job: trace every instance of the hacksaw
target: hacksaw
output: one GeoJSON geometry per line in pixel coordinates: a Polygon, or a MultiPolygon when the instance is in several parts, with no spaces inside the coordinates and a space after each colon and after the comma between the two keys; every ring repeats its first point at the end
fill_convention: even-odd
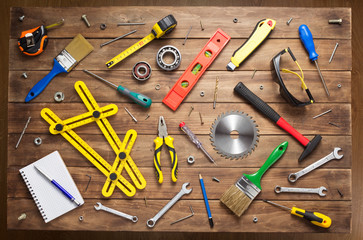
{"type": "Polygon", "coordinates": [[[129,197],[135,196],[136,191],[135,187],[121,175],[124,167],[137,189],[144,189],[146,186],[146,182],[130,155],[131,150],[137,137],[137,132],[132,129],[128,130],[123,141],[121,141],[107,119],[107,117],[117,114],[118,108],[115,104],[110,104],[100,108],[91,93],[83,81],[77,81],[74,87],[87,108],[88,112],[79,115],[65,120],[62,120],[48,108],[42,109],[41,114],[44,120],[50,124],[49,130],[51,134],[55,135],[60,134],[69,142],[84,156],[99,170],[107,177],[106,181],[102,189],[102,195],[110,198],[116,186],[129,197]],[[115,153],[116,157],[112,166],[91,147],[76,133],[72,130],[92,122],[96,122],[105,137],[115,153]]]}

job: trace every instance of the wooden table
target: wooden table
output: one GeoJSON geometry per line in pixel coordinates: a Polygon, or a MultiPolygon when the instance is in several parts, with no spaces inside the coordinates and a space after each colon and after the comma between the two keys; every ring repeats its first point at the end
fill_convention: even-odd
{"type": "MultiPolygon", "coordinates": [[[[11,21],[8,99],[8,211],[7,215],[8,229],[54,230],[125,231],[232,232],[316,232],[349,233],[351,229],[351,205],[352,195],[351,172],[352,153],[351,98],[351,10],[347,8],[321,9],[290,8],[214,7],[110,7],[106,8],[11,8],[11,21]],[[119,113],[108,119],[122,140],[127,129],[134,129],[139,133],[131,155],[146,179],[147,187],[129,199],[117,188],[110,199],[104,198],[100,192],[106,178],[68,143],[60,136],[53,136],[48,131],[48,125],[40,116],[41,108],[49,107],[63,119],[83,113],[86,109],[74,89],[74,82],[83,80],[101,106],[114,102],[120,108],[119,113]],[[18,171],[23,167],[55,150],[59,150],[86,203],[81,207],[47,224],[44,223],[18,171]],[[210,127],[220,113],[237,110],[250,114],[256,121],[260,132],[260,141],[255,151],[245,159],[235,160],[224,159],[214,151],[209,139],[210,127]],[[160,102],[166,94],[218,27],[231,36],[231,40],[175,113],[160,102]],[[271,80],[270,60],[278,52],[287,47],[291,47],[304,72],[306,81],[314,96],[316,103],[303,108],[295,108],[286,103],[279,94],[278,85],[271,80]],[[244,173],[254,173],[263,163],[274,148],[284,140],[289,141],[288,151],[266,174],[262,180],[262,191],[241,218],[236,217],[219,202],[220,195],[244,173]],[[56,77],[40,96],[25,105],[24,99],[31,87],[51,70],[53,59],[70,41],[78,33],[84,35],[96,49],[69,74],[56,77]],[[324,138],[315,151],[300,164],[297,160],[303,150],[300,144],[257,111],[248,103],[233,93],[233,88],[241,80],[249,88],[270,105],[293,126],[310,140],[316,134],[321,134],[324,138]],[[157,133],[157,122],[160,115],[165,117],[169,134],[175,138],[174,144],[179,158],[179,178],[177,183],[172,183],[170,177],[170,160],[166,148],[162,152],[162,164],[165,177],[163,184],[159,185],[155,178],[153,165],[154,139],[157,133]],[[278,25],[263,45],[234,72],[226,72],[225,67],[235,49],[246,40],[259,20],[267,17],[275,19],[278,25]],[[154,41],[110,70],[105,67],[105,62],[149,33],[154,23],[170,13],[174,15],[178,22],[176,29],[164,38],[154,41]],[[63,27],[49,31],[50,40],[46,51],[38,57],[29,57],[21,55],[17,47],[17,38],[21,31],[43,24],[55,23],[60,18],[66,19],[63,27]],[[261,199],[268,199],[287,206],[295,206],[325,213],[333,219],[332,227],[326,230],[314,226],[280,209],[265,203],[261,199]],[[121,84],[150,96],[153,100],[152,108],[146,110],[132,103],[104,84],[83,73],[81,69],[87,69],[117,84],[121,84]],[[302,24],[307,24],[314,36],[320,66],[331,95],[327,97],[314,64],[309,61],[308,56],[299,39],[297,28],[302,24]],[[176,46],[182,52],[182,63],[177,71],[167,72],[159,69],[154,59],[158,48],[168,44],[176,46]],[[336,147],[343,148],[344,158],[338,161],[333,161],[292,184],[287,181],[288,173],[296,172],[331,152],[336,147]],[[150,230],[146,225],[146,220],[152,217],[178,192],[183,182],[190,182],[193,192],[183,198],[150,230]],[[327,197],[305,194],[275,194],[273,190],[276,185],[299,187],[328,187],[327,197]],[[184,120],[202,142],[209,153],[216,159],[218,166],[211,164],[180,130],[178,124],[184,120]],[[143,60],[149,62],[153,70],[151,78],[143,84],[132,78],[130,70],[135,63],[143,60]],[[139,222],[135,224],[104,212],[96,212],[92,206],[98,201],[115,209],[139,216],[139,222]],[[198,172],[203,175],[215,224],[214,228],[210,230],[198,178],[198,172]],[[101,43],[128,32],[137,28],[137,33],[103,48],[98,47],[101,43]],[[33,117],[18,149],[14,148],[28,116],[33,117]],[[217,109],[212,109],[215,80],[218,75],[219,79],[217,109]],[[178,224],[170,225],[172,221],[189,214],[190,204],[195,212],[193,217],[178,224]],[[146,22],[145,26],[117,27],[117,22],[146,22]],[[53,96],[56,91],[65,92],[65,100],[61,103],[54,103],[53,96]],[[342,25],[329,25],[326,20],[338,17],[345,19],[342,25]],[[125,106],[140,120],[137,124],[122,110],[125,106]],[[92,26],[88,29],[79,17],[85,12],[92,26]],[[339,46],[332,63],[327,63],[337,41],[339,46]],[[313,120],[312,117],[331,108],[331,113],[313,120]],[[196,162],[190,166],[185,159],[190,155],[195,156],[196,162]],[[36,136],[44,139],[41,146],[34,145],[33,141],[36,136]],[[190,26],[193,28],[185,45],[181,45],[190,26]],[[19,223],[17,217],[25,211],[27,219],[19,223]],[[89,188],[85,191],[88,180],[87,174],[93,176],[89,188]],[[107,29],[103,31],[98,27],[102,23],[107,23],[107,29]],[[27,15],[23,23],[17,20],[20,15],[27,15]],[[285,24],[291,15],[294,19],[289,26],[285,24]],[[204,124],[201,125],[198,112],[202,113],[204,124]],[[212,176],[221,179],[220,184],[212,180],[212,176]],[[28,80],[21,77],[22,72],[27,72],[28,80]],[[161,84],[161,90],[155,90],[155,84],[161,84]],[[191,105],[195,109],[188,118],[191,105]],[[254,216],[258,217],[258,224],[252,221],[254,216]],[[200,91],[204,91],[206,96],[200,97],[200,91]],[[337,188],[343,193],[343,198],[338,194],[337,188]],[[77,220],[82,214],[84,222],[77,220]],[[233,18],[238,18],[238,23],[233,23],[233,18]],[[251,80],[254,69],[258,70],[251,80]],[[200,20],[205,30],[200,29],[200,20]],[[151,117],[145,120],[147,113],[151,117]],[[336,123],[339,127],[327,123],[336,123]]],[[[89,125],[75,130],[111,164],[114,158],[112,151],[96,125],[89,125]]]]}

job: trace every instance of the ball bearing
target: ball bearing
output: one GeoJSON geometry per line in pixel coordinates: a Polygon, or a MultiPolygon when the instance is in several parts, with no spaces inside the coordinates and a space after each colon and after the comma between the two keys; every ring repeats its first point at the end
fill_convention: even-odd
{"type": "Polygon", "coordinates": [[[156,56],[156,61],[159,67],[164,70],[169,71],[175,70],[176,69],[180,66],[181,60],[181,54],[179,50],[175,47],[170,45],[166,45],[159,49],[156,56]],[[173,56],[174,60],[169,64],[165,62],[164,57],[165,56],[167,55],[170,54],[173,56]]]}
{"type": "Polygon", "coordinates": [[[139,80],[140,81],[144,81],[150,78],[152,70],[150,65],[146,62],[139,62],[135,64],[133,68],[132,73],[135,79],[139,80]]]}

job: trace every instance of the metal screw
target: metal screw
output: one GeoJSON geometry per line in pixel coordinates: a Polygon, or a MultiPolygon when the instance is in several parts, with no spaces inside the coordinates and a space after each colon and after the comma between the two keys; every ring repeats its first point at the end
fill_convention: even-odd
{"type": "Polygon", "coordinates": [[[260,85],[260,90],[263,90],[264,87],[262,86],[264,85],[260,85]]]}
{"type": "Polygon", "coordinates": [[[329,64],[330,64],[334,56],[338,46],[339,46],[339,43],[336,43],[335,47],[329,60],[329,64]]]}
{"type": "Polygon", "coordinates": [[[147,200],[145,195],[144,198],[145,206],[148,207],[147,204],[147,200]]]}
{"type": "Polygon", "coordinates": [[[192,105],[189,113],[188,116],[188,118],[191,114],[191,113],[194,109],[194,107],[192,105]]]}
{"type": "Polygon", "coordinates": [[[343,197],[344,196],[338,188],[337,190],[338,192],[341,197],[343,197]]]}
{"type": "Polygon", "coordinates": [[[26,80],[28,77],[25,71],[24,73],[23,71],[22,75],[26,80]]]}
{"type": "Polygon", "coordinates": [[[24,134],[26,129],[27,129],[29,123],[31,119],[31,117],[28,117],[28,119],[21,134],[15,147],[17,149],[24,134]]]}
{"type": "Polygon", "coordinates": [[[25,17],[24,14],[23,16],[21,16],[17,19],[21,22],[23,22],[23,21],[25,17]]]}
{"type": "Polygon", "coordinates": [[[256,217],[254,217],[253,220],[254,223],[257,223],[258,222],[258,218],[256,217]]]}
{"type": "Polygon", "coordinates": [[[201,91],[200,94],[201,97],[204,97],[205,96],[205,92],[203,91],[201,91]]]}
{"type": "Polygon", "coordinates": [[[340,84],[338,84],[337,87],[340,88],[343,86],[340,84]]]}
{"type": "Polygon", "coordinates": [[[330,109],[326,111],[313,117],[313,119],[315,119],[326,114],[331,112],[333,110],[331,109],[330,109]]]}
{"type": "Polygon", "coordinates": [[[203,28],[201,20],[200,21],[201,31],[204,31],[204,28],[203,28]]]}
{"type": "Polygon", "coordinates": [[[101,25],[100,23],[100,28],[101,30],[105,30],[107,27],[107,25],[103,23],[101,25]]]}
{"type": "Polygon", "coordinates": [[[217,182],[220,182],[220,180],[215,177],[214,177],[211,179],[217,182]]]}
{"type": "Polygon", "coordinates": [[[102,47],[118,40],[127,36],[136,32],[136,30],[134,30],[130,32],[118,37],[104,43],[100,44],[100,47],[102,47]]]}
{"type": "Polygon", "coordinates": [[[287,22],[286,24],[289,25],[293,19],[294,18],[290,18],[287,22]]]}
{"type": "Polygon", "coordinates": [[[125,110],[130,116],[133,120],[134,121],[137,123],[137,119],[132,115],[126,107],[124,107],[125,110]]]}
{"type": "Polygon", "coordinates": [[[233,20],[234,23],[237,23],[238,21],[237,17],[236,19],[235,17],[233,20]]]}
{"type": "Polygon", "coordinates": [[[86,23],[87,27],[90,27],[90,24],[87,18],[86,14],[85,14],[83,15],[82,15],[81,19],[86,23]]]}
{"type": "Polygon", "coordinates": [[[186,41],[187,40],[190,33],[192,29],[192,26],[190,26],[189,30],[184,40],[183,45],[185,45],[186,41]]]}
{"type": "Polygon", "coordinates": [[[151,116],[148,114],[147,115],[145,119],[146,120],[151,116]]]}
{"type": "Polygon", "coordinates": [[[251,77],[251,79],[253,79],[257,70],[255,68],[254,71],[251,77]]]}
{"type": "Polygon", "coordinates": [[[200,119],[202,126],[204,123],[202,117],[201,112],[199,112],[200,119]]]}
{"type": "Polygon", "coordinates": [[[332,19],[327,21],[329,22],[327,23],[332,24],[342,24],[342,19],[332,19]]]}
{"type": "Polygon", "coordinates": [[[27,215],[24,213],[22,213],[18,218],[19,221],[24,220],[26,219],[27,215]]]}
{"type": "Polygon", "coordinates": [[[123,26],[138,25],[145,25],[145,23],[118,23],[117,26],[123,26]]]}
{"type": "Polygon", "coordinates": [[[330,125],[340,128],[340,126],[334,123],[330,122],[329,123],[330,125]]]}

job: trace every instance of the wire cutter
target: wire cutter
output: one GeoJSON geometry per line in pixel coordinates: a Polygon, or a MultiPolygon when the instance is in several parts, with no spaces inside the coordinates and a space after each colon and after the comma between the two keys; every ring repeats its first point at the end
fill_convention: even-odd
{"type": "Polygon", "coordinates": [[[164,141],[169,151],[171,159],[172,171],[171,173],[172,181],[175,182],[177,181],[178,168],[177,155],[175,149],[173,145],[174,138],[168,135],[167,131],[167,127],[163,116],[159,116],[158,131],[158,135],[159,136],[154,139],[155,146],[154,159],[154,164],[156,171],[156,176],[157,178],[159,183],[163,183],[163,176],[161,168],[160,159],[160,154],[164,141]]]}

